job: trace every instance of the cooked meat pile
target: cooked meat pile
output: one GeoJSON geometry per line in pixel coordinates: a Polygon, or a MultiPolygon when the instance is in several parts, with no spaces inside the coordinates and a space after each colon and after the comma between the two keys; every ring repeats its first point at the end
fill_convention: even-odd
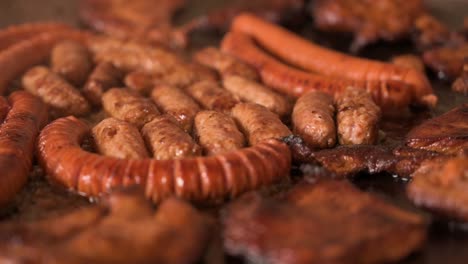
{"type": "Polygon", "coordinates": [[[283,200],[262,197],[256,193],[248,194],[228,206],[223,215],[225,249],[231,254],[242,256],[254,262],[267,263],[378,263],[398,260],[420,247],[426,238],[425,230],[426,226],[425,221],[418,215],[404,211],[372,195],[361,192],[346,181],[325,181],[312,184],[300,184],[292,189],[283,200]]]}

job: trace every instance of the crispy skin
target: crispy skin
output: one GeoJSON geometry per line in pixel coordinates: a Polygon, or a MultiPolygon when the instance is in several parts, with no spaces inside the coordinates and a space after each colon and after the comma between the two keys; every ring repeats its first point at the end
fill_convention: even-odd
{"type": "Polygon", "coordinates": [[[444,79],[452,80],[459,76],[462,71],[465,58],[468,58],[468,42],[459,44],[435,48],[427,51],[423,53],[423,59],[426,65],[435,72],[436,72],[439,78],[444,79]]]}
{"type": "Polygon", "coordinates": [[[98,149],[101,154],[122,159],[140,159],[150,157],[146,149],[143,139],[140,134],[140,133],[136,127],[127,122],[119,120],[115,118],[107,118],[102,121],[92,129],[92,134],[98,149]]]}
{"type": "Polygon", "coordinates": [[[233,75],[243,77],[247,79],[256,80],[260,80],[257,71],[252,67],[240,60],[228,54],[223,52],[215,47],[208,47],[196,52],[193,56],[193,59],[199,63],[206,66],[216,70],[220,75],[224,77],[233,75]]]}
{"type": "Polygon", "coordinates": [[[151,93],[151,97],[161,111],[171,116],[176,120],[180,127],[188,133],[192,132],[192,128],[195,116],[201,109],[197,103],[181,89],[168,85],[157,85],[151,93]]]}
{"type": "Polygon", "coordinates": [[[238,103],[232,110],[232,115],[248,139],[249,144],[253,146],[261,142],[273,138],[280,139],[292,134],[288,127],[283,124],[277,115],[271,112],[266,108],[258,104],[244,103],[238,103]]]}
{"type": "Polygon", "coordinates": [[[342,181],[323,181],[316,184],[301,184],[290,191],[284,200],[260,197],[257,193],[247,195],[230,205],[223,214],[224,234],[225,247],[229,254],[244,256],[252,261],[263,263],[378,263],[397,261],[405,257],[422,246],[426,238],[426,224],[422,217],[402,210],[372,195],[361,192],[349,183],[342,181]]]}
{"type": "Polygon", "coordinates": [[[37,66],[32,68],[22,76],[22,84],[25,89],[31,93],[41,98],[44,102],[52,107],[55,112],[54,115],[62,116],[71,115],[82,116],[87,114],[90,110],[90,106],[87,100],[81,95],[79,91],[68,83],[62,78],[45,67],[41,66],[37,66]]]}
{"type": "Polygon", "coordinates": [[[349,32],[353,33],[355,37],[351,49],[356,51],[369,44],[381,39],[388,41],[393,41],[409,35],[413,27],[414,20],[423,12],[424,8],[423,1],[419,0],[382,0],[378,1],[358,0],[319,0],[314,2],[312,12],[316,26],[321,30],[337,32],[349,32]]]}
{"type": "Polygon", "coordinates": [[[417,18],[414,23],[413,37],[413,41],[420,50],[425,50],[439,46],[443,45],[449,40],[450,36],[450,32],[446,25],[436,18],[428,13],[424,13],[417,18]]]}
{"type": "Polygon", "coordinates": [[[155,159],[159,160],[182,159],[188,157],[198,156],[201,155],[201,149],[199,145],[194,142],[190,135],[177,125],[176,121],[171,117],[163,114],[162,116],[156,117],[151,121],[142,127],[141,131],[144,139],[151,150],[155,159]]]}
{"type": "Polygon", "coordinates": [[[350,87],[343,93],[335,98],[337,115],[336,118],[338,140],[340,144],[345,145],[374,144],[377,142],[378,136],[378,125],[380,121],[381,113],[380,109],[374,102],[370,94],[363,90],[350,87]]]}
{"type": "Polygon", "coordinates": [[[60,217],[32,222],[13,222],[3,223],[0,227],[0,261],[10,263],[27,263],[48,264],[69,263],[74,264],[97,263],[114,263],[118,264],[129,263],[196,263],[203,255],[210,237],[210,221],[185,202],[172,198],[163,202],[155,213],[149,203],[143,197],[125,193],[111,195],[106,204],[78,210],[60,217]]]}
{"type": "Polygon", "coordinates": [[[245,140],[244,135],[240,132],[232,118],[225,114],[219,112],[208,110],[197,113],[195,120],[195,133],[198,139],[198,141],[203,150],[206,155],[214,155],[242,148],[245,144],[245,140]]]}
{"type": "Polygon", "coordinates": [[[466,59],[465,62],[462,73],[461,74],[455,81],[452,85],[452,90],[456,92],[460,93],[466,96],[468,95],[468,59],[466,59]]]}
{"type": "Polygon", "coordinates": [[[97,65],[94,69],[89,76],[87,81],[83,88],[82,92],[87,99],[94,105],[101,105],[101,98],[104,92],[111,88],[120,86],[123,75],[121,71],[115,67],[112,63],[108,62],[102,62],[97,65]]]}
{"type": "Polygon", "coordinates": [[[219,111],[220,112],[229,113],[231,110],[238,102],[229,92],[221,88],[217,82],[209,81],[200,81],[186,88],[186,92],[191,96],[202,106],[206,109],[211,110],[219,111]]]}
{"type": "Polygon", "coordinates": [[[55,45],[51,53],[51,67],[52,71],[60,75],[76,87],[80,87],[85,82],[88,75],[92,69],[93,65],[91,59],[91,55],[85,46],[78,42],[72,41],[64,41],[55,45]]]}
{"type": "Polygon", "coordinates": [[[160,114],[155,104],[154,104],[148,99],[141,96],[130,90],[123,88],[112,88],[102,95],[102,101],[103,109],[111,116],[130,123],[140,128],[144,125],[152,120],[160,114]]]}
{"type": "Polygon", "coordinates": [[[417,70],[421,72],[425,72],[425,67],[423,62],[421,58],[418,56],[411,54],[402,54],[404,55],[399,55],[392,58],[391,61],[394,64],[399,66],[411,68],[417,70]]]}
{"type": "Polygon", "coordinates": [[[223,79],[223,84],[224,88],[230,92],[242,101],[246,102],[255,103],[261,105],[265,107],[269,110],[277,114],[283,118],[290,114],[291,110],[291,105],[286,97],[259,83],[255,81],[239,76],[232,75],[234,76],[225,76],[223,79]]]}
{"type": "Polygon", "coordinates": [[[424,163],[413,175],[413,179],[407,188],[407,195],[415,204],[419,206],[441,214],[447,217],[456,219],[464,222],[468,221],[468,206],[467,208],[468,195],[466,191],[467,186],[468,168],[468,156],[463,155],[450,158],[441,158],[424,163]]]}
{"type": "Polygon", "coordinates": [[[468,148],[468,104],[464,104],[445,113],[437,117],[427,120],[420,125],[414,128],[407,134],[405,142],[407,146],[414,148],[437,152],[447,154],[453,154],[462,152],[468,148]]]}
{"type": "Polygon", "coordinates": [[[295,134],[303,138],[307,145],[311,148],[322,148],[333,147],[336,142],[336,128],[334,118],[335,112],[335,108],[332,97],[324,93],[317,91],[313,91],[303,95],[297,100],[293,110],[292,116],[293,130],[295,134]]]}

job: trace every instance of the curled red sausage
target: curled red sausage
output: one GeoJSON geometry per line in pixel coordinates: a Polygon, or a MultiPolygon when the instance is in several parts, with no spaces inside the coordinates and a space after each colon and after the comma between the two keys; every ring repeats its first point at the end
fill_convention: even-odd
{"type": "Polygon", "coordinates": [[[245,33],[253,38],[260,45],[285,61],[300,68],[328,76],[348,79],[353,80],[376,81],[384,84],[389,81],[399,81],[408,85],[412,92],[412,100],[418,104],[428,106],[435,106],[437,99],[432,90],[430,83],[423,73],[416,70],[378,61],[355,57],[329,49],[320,46],[298,36],[282,28],[250,14],[243,14],[236,17],[232,25],[232,30],[245,33]]]}
{"type": "Polygon", "coordinates": [[[11,105],[11,109],[8,113],[3,124],[0,127],[0,169],[1,173],[0,180],[0,205],[4,205],[12,200],[17,192],[23,187],[27,180],[31,168],[35,141],[40,129],[44,126],[47,121],[47,109],[40,99],[24,91],[19,91],[9,95],[9,101],[11,105]]]}
{"type": "Polygon", "coordinates": [[[144,186],[146,196],[156,202],[160,201],[164,198],[172,195],[191,200],[202,200],[234,196],[246,191],[268,184],[288,175],[291,163],[291,156],[290,151],[286,144],[277,140],[270,140],[251,147],[216,156],[187,158],[178,160],[158,160],[152,159],[130,160],[124,160],[103,156],[85,151],[80,146],[80,142],[90,131],[89,127],[83,122],[73,117],[59,118],[50,124],[41,132],[38,142],[38,151],[40,160],[51,180],[67,187],[84,195],[95,196],[108,192],[116,187],[126,186],[138,184],[144,186]]]}

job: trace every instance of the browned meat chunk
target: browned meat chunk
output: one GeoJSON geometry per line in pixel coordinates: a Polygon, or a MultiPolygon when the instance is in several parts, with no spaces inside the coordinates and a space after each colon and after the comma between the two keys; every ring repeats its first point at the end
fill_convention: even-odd
{"type": "Polygon", "coordinates": [[[395,157],[395,163],[393,167],[389,172],[398,175],[402,177],[410,177],[414,171],[415,171],[420,167],[422,163],[427,161],[432,160],[443,155],[443,154],[435,152],[425,150],[421,149],[416,149],[409,147],[405,146],[401,146],[393,149],[393,154],[395,157]]]}
{"type": "Polygon", "coordinates": [[[151,150],[154,158],[159,160],[178,159],[189,157],[197,156],[201,154],[201,149],[199,145],[195,143],[191,137],[182,129],[177,125],[175,120],[171,116],[163,115],[153,119],[152,121],[148,123],[141,129],[144,139],[151,150]]]}
{"type": "Polygon", "coordinates": [[[106,118],[93,128],[92,133],[98,150],[101,154],[111,156],[122,159],[140,159],[150,157],[147,151],[143,140],[137,128],[129,123],[113,118],[106,118]]]}
{"type": "Polygon", "coordinates": [[[468,43],[463,43],[465,44],[460,44],[451,46],[447,46],[436,48],[426,51],[423,55],[423,59],[426,65],[436,72],[439,78],[444,79],[453,80],[461,74],[463,68],[464,60],[468,58],[468,43]]]}
{"type": "Polygon", "coordinates": [[[128,194],[114,194],[105,205],[82,209],[60,217],[33,222],[13,222],[3,223],[0,227],[0,261],[8,263],[27,263],[48,264],[69,263],[74,264],[97,263],[114,263],[118,264],[129,263],[195,263],[200,260],[203,255],[210,237],[209,222],[206,218],[186,203],[176,199],[169,199],[163,202],[155,214],[149,202],[142,197],[128,194]]]}
{"type": "Polygon", "coordinates": [[[51,65],[52,71],[60,75],[68,81],[77,87],[81,86],[85,82],[87,77],[93,66],[92,64],[91,57],[86,47],[81,44],[77,42],[71,41],[64,41],[57,44],[53,49],[51,55],[51,65]]]}
{"type": "Polygon", "coordinates": [[[280,139],[292,134],[288,127],[283,124],[277,115],[271,112],[266,108],[260,105],[248,103],[238,103],[232,110],[232,115],[237,122],[248,139],[248,141],[251,146],[272,138],[280,139]]]}
{"type": "Polygon", "coordinates": [[[195,133],[198,138],[199,143],[203,149],[206,155],[214,155],[242,148],[245,144],[245,139],[243,134],[238,129],[233,119],[229,115],[214,111],[207,110],[198,113],[195,118],[195,133]]]}
{"type": "Polygon", "coordinates": [[[466,59],[465,62],[462,73],[461,74],[455,81],[452,85],[452,90],[456,92],[460,93],[466,96],[468,95],[468,59],[466,59]]]}
{"type": "Polygon", "coordinates": [[[103,109],[111,116],[130,123],[140,128],[144,125],[152,120],[159,115],[159,112],[155,104],[154,104],[148,99],[141,96],[130,90],[122,88],[112,88],[103,94],[102,101],[103,109]]]}
{"type": "Polygon", "coordinates": [[[417,70],[421,72],[425,72],[425,67],[423,62],[421,58],[418,56],[410,54],[403,54],[405,55],[401,55],[393,57],[391,61],[394,64],[399,66],[413,69],[417,70]]]}
{"type": "Polygon", "coordinates": [[[47,104],[51,106],[54,111],[54,115],[61,116],[71,115],[82,116],[87,114],[90,110],[90,106],[86,99],[82,96],[78,90],[68,83],[62,78],[45,67],[41,66],[36,66],[28,71],[22,78],[22,84],[25,89],[31,93],[39,97],[47,104]]]}
{"type": "Polygon", "coordinates": [[[317,91],[312,91],[300,97],[295,104],[292,115],[293,130],[295,134],[300,136],[310,148],[324,148],[333,147],[336,142],[336,128],[334,119],[335,113],[335,108],[332,97],[324,93],[317,91]]]}
{"type": "Polygon", "coordinates": [[[379,1],[359,0],[318,0],[313,3],[312,14],[316,25],[319,29],[327,31],[344,32],[349,32],[354,33],[355,37],[351,50],[356,51],[370,43],[375,42],[380,39],[388,41],[394,41],[408,35],[412,30],[414,21],[424,10],[423,0],[383,0],[379,1]]]}
{"type": "Polygon", "coordinates": [[[223,216],[225,247],[230,254],[243,256],[253,261],[264,263],[298,263],[380,263],[396,261],[405,257],[422,246],[426,238],[426,225],[423,218],[415,214],[404,211],[370,194],[363,193],[345,181],[323,181],[316,184],[305,184],[294,187],[284,200],[263,198],[254,193],[243,197],[229,206],[223,216]]]}
{"type": "Polygon", "coordinates": [[[464,155],[452,158],[441,158],[424,163],[413,175],[413,181],[408,185],[407,192],[410,199],[417,205],[442,214],[448,217],[454,218],[465,222],[468,221],[468,194],[466,190],[468,186],[467,182],[468,174],[468,156],[464,155]]]}
{"type": "Polygon", "coordinates": [[[194,84],[186,88],[186,92],[191,96],[202,106],[207,109],[227,113],[231,112],[229,111],[239,102],[229,92],[224,89],[222,89],[218,83],[211,81],[202,81],[194,84]]]}
{"type": "Polygon", "coordinates": [[[97,105],[101,105],[101,98],[104,92],[111,88],[120,86],[123,75],[121,71],[119,70],[112,64],[108,62],[104,62],[97,65],[90,75],[83,89],[83,94],[92,104],[97,105]]]}
{"type": "Polygon", "coordinates": [[[426,13],[417,18],[414,24],[414,29],[413,40],[418,48],[418,49],[423,50],[443,45],[449,40],[450,36],[450,32],[446,25],[436,18],[426,13]]]}
{"type": "Polygon", "coordinates": [[[437,117],[428,120],[411,130],[406,137],[406,145],[413,148],[422,149],[447,154],[453,154],[462,152],[468,149],[468,104],[467,103],[437,117]]]}
{"type": "Polygon", "coordinates": [[[341,94],[335,99],[337,111],[336,124],[337,122],[337,132],[339,143],[343,145],[376,144],[378,137],[378,124],[380,120],[381,114],[380,108],[375,104],[370,94],[366,90],[352,88],[348,88],[343,94],[341,94]]]}

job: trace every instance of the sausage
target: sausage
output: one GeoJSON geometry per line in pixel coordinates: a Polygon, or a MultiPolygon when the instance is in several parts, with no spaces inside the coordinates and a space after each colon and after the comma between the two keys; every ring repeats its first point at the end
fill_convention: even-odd
{"type": "Polygon", "coordinates": [[[242,148],[245,144],[245,139],[243,134],[239,130],[231,117],[222,113],[210,110],[206,110],[198,113],[195,118],[195,133],[198,139],[199,144],[203,148],[205,155],[216,155],[222,153],[236,150],[242,148]]]}
{"type": "Polygon", "coordinates": [[[229,92],[221,88],[216,82],[210,81],[202,81],[194,84],[190,86],[185,89],[187,93],[191,96],[202,106],[207,109],[226,113],[230,111],[238,102],[229,92]]]}
{"type": "Polygon", "coordinates": [[[298,97],[309,91],[318,90],[333,95],[341,93],[349,86],[359,87],[366,90],[371,93],[374,99],[381,107],[387,111],[392,111],[403,107],[407,107],[412,99],[412,94],[407,85],[400,81],[388,81],[384,83],[376,81],[359,81],[345,79],[335,78],[325,76],[303,71],[286,65],[272,57],[257,47],[253,39],[245,34],[237,32],[232,32],[225,35],[222,44],[222,49],[233,54],[257,68],[261,76],[263,83],[280,92],[294,97],[298,97]]]}
{"type": "Polygon", "coordinates": [[[38,149],[39,159],[48,176],[50,181],[60,184],[66,188],[85,195],[94,197],[118,188],[135,184],[141,185],[144,189],[147,197],[155,202],[161,202],[164,198],[175,195],[186,200],[201,201],[236,196],[242,193],[274,182],[288,176],[291,165],[291,155],[288,146],[283,142],[276,140],[269,140],[252,147],[214,156],[169,160],[144,159],[140,160],[123,160],[87,152],[80,147],[80,143],[89,132],[89,128],[84,122],[72,117],[67,117],[56,120],[43,129],[38,140],[38,149]]]}
{"type": "Polygon", "coordinates": [[[143,139],[140,134],[140,133],[136,127],[127,122],[119,120],[115,118],[108,118],[103,120],[92,129],[92,134],[99,152],[101,154],[122,159],[140,159],[149,157],[148,151],[146,149],[143,139]]]}
{"type": "Polygon", "coordinates": [[[172,117],[166,115],[162,115],[145,124],[141,130],[144,139],[151,150],[154,158],[159,160],[178,159],[189,157],[201,155],[201,149],[186,132],[179,127],[175,122],[172,117]]]}
{"type": "Polygon", "coordinates": [[[271,138],[280,139],[292,134],[288,127],[283,124],[277,115],[271,112],[266,108],[258,104],[244,103],[238,103],[232,110],[232,115],[237,122],[248,139],[249,144],[252,146],[271,138]]]}
{"type": "Polygon", "coordinates": [[[102,100],[103,109],[111,116],[130,123],[140,128],[144,125],[152,120],[160,114],[156,106],[150,100],[145,98],[130,90],[122,88],[113,88],[104,93],[102,100]]]}
{"type": "Polygon", "coordinates": [[[91,56],[88,51],[87,48],[80,43],[73,41],[69,40],[65,40],[55,45],[52,50],[51,57],[51,67],[52,71],[60,75],[72,84],[78,87],[82,85],[91,71],[93,66],[91,60],[91,56]]]}
{"type": "Polygon", "coordinates": [[[22,76],[22,84],[24,88],[31,93],[41,98],[45,103],[49,105],[57,112],[56,114],[60,116],[69,115],[73,115],[82,116],[87,114],[90,110],[90,106],[86,99],[82,96],[78,90],[68,83],[62,78],[48,69],[47,67],[41,66],[37,66],[32,68],[22,76]]]}
{"type": "Polygon", "coordinates": [[[97,106],[101,105],[101,98],[104,92],[113,87],[117,87],[121,84],[121,80],[123,76],[122,72],[119,70],[112,64],[108,62],[104,62],[98,64],[91,73],[83,88],[82,93],[92,104],[97,106]]]}
{"type": "Polygon", "coordinates": [[[226,76],[223,80],[223,84],[224,88],[233,94],[241,100],[246,102],[255,103],[263,106],[282,117],[288,116],[291,110],[291,105],[287,98],[279,94],[257,82],[250,80],[240,76],[226,76]]]}
{"type": "Polygon", "coordinates": [[[125,85],[132,90],[136,91],[141,94],[146,96],[147,95],[151,92],[154,86],[154,84],[153,77],[149,74],[146,73],[142,71],[134,71],[129,73],[125,76],[124,81],[125,85]]]}
{"type": "Polygon", "coordinates": [[[218,71],[223,77],[232,76],[240,76],[251,80],[258,81],[259,77],[257,71],[249,65],[226,53],[225,53],[214,47],[207,47],[195,53],[193,57],[194,60],[201,64],[214,69],[218,71]]]}
{"type": "Polygon", "coordinates": [[[334,117],[335,115],[335,107],[332,97],[324,93],[317,91],[312,91],[305,94],[298,99],[294,107],[292,115],[293,131],[303,139],[310,148],[328,148],[333,147],[336,143],[336,129],[334,117]]]}
{"type": "Polygon", "coordinates": [[[189,96],[179,88],[166,85],[158,85],[152,90],[151,97],[158,107],[160,109],[165,113],[173,117],[177,122],[182,129],[189,133],[191,132],[195,116],[200,110],[200,108],[196,102],[189,96]]]}
{"type": "Polygon", "coordinates": [[[337,122],[338,139],[340,144],[345,145],[371,144],[375,144],[378,138],[378,122],[379,124],[381,114],[380,109],[373,101],[370,95],[365,91],[351,87],[346,90],[346,92],[335,99],[337,111],[337,122]]]}
{"type": "Polygon", "coordinates": [[[47,121],[47,107],[42,103],[40,99],[24,91],[18,91],[13,93],[9,97],[9,101],[11,105],[11,109],[8,113],[5,120],[0,127],[0,170],[3,174],[0,178],[0,206],[6,204],[11,201],[24,185],[27,181],[32,164],[33,156],[33,152],[35,148],[36,138],[40,131],[47,121]]]}
{"type": "Polygon", "coordinates": [[[419,71],[423,73],[425,72],[425,69],[424,64],[421,58],[415,55],[411,54],[406,54],[402,55],[396,56],[391,59],[391,63],[392,63],[401,67],[404,67],[413,69],[419,71]]]}
{"type": "Polygon", "coordinates": [[[377,81],[383,83],[394,80],[400,81],[408,85],[412,92],[413,101],[418,104],[425,106],[434,107],[437,100],[430,83],[424,74],[416,70],[378,61],[355,57],[325,48],[304,39],[280,27],[249,14],[239,15],[233,22],[231,30],[245,33],[255,39],[260,45],[286,62],[308,71],[315,72],[329,76],[354,80],[377,81]]]}

